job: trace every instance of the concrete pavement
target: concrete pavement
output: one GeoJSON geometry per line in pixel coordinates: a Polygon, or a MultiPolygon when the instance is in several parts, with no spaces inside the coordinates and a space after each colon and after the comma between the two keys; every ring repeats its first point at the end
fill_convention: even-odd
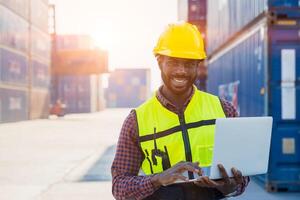
{"type": "MultiPolygon", "coordinates": [[[[106,149],[116,143],[121,126],[123,121],[130,110],[128,109],[111,109],[99,113],[87,114],[80,114],[68,115],[63,118],[55,118],[44,120],[37,120],[3,124],[0,125],[0,199],[4,200],[61,199],[66,199],[70,197],[72,199],[113,199],[111,192],[111,182],[108,180],[100,182],[88,182],[80,180],[88,171],[99,158],[106,149]]],[[[103,174],[110,177],[110,172],[106,170],[103,174]]],[[[105,165],[110,167],[110,162],[105,165]]]]}

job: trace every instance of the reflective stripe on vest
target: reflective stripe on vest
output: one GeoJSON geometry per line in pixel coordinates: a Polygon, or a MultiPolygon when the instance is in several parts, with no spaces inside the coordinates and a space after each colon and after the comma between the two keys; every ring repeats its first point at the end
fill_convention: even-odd
{"type": "MultiPolygon", "coordinates": [[[[211,166],[214,141],[215,120],[218,118],[224,118],[225,116],[222,106],[218,97],[195,89],[195,92],[184,113],[178,115],[168,110],[157,100],[156,96],[154,96],[136,109],[137,123],[138,124],[139,140],[140,145],[145,157],[141,167],[144,173],[147,175],[161,172],[181,161],[199,162],[201,167],[211,166]]],[[[193,178],[191,173],[189,178],[193,178]]]]}

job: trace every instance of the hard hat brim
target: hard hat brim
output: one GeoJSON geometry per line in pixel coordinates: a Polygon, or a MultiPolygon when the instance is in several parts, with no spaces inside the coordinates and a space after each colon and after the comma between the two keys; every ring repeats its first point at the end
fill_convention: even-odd
{"type": "Polygon", "coordinates": [[[198,53],[192,52],[188,52],[186,51],[182,52],[178,51],[164,50],[156,51],[155,48],[153,52],[155,56],[157,54],[168,56],[171,57],[180,58],[193,59],[202,60],[206,58],[206,56],[205,52],[198,53]]]}

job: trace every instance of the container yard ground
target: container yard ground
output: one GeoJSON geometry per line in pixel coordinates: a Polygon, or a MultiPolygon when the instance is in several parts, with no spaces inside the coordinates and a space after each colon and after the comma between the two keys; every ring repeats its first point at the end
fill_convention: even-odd
{"type": "MultiPolygon", "coordinates": [[[[66,115],[63,119],[54,117],[46,120],[38,120],[4,124],[0,124],[0,200],[63,200],[68,199],[79,200],[109,200],[113,199],[111,194],[110,169],[110,165],[114,155],[115,147],[119,132],[123,121],[131,109],[109,109],[99,113],[66,115]]],[[[300,198],[300,193],[267,193],[255,181],[251,181],[250,185],[245,194],[235,199],[252,200],[295,200],[300,198]]]]}

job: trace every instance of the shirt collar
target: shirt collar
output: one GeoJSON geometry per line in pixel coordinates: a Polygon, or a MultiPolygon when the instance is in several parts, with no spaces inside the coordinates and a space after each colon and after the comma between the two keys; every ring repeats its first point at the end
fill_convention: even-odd
{"type": "MultiPolygon", "coordinates": [[[[170,100],[166,98],[162,92],[162,87],[164,86],[160,86],[157,92],[156,93],[156,97],[161,104],[168,109],[173,112],[177,113],[181,112],[180,111],[170,100]]],[[[195,87],[193,87],[191,94],[186,100],[185,104],[184,102],[183,111],[184,111],[188,105],[191,99],[195,92],[195,87]]]]}

